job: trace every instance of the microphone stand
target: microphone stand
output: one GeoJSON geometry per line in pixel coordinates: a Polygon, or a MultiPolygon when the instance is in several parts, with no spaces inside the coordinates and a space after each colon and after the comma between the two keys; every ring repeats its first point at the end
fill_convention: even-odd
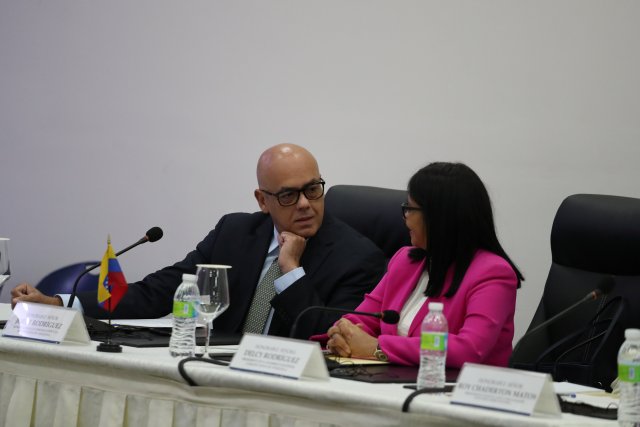
{"type": "MultiPolygon", "coordinates": [[[[111,339],[113,328],[111,323],[112,317],[111,302],[111,298],[108,299],[108,318],[107,341],[102,343],[97,347],[97,351],[117,353],[122,352],[122,347],[117,343],[113,343],[111,339]]],[[[162,238],[163,232],[160,227],[152,227],[145,235],[136,242],[123,249],[115,254],[116,257],[124,253],[137,246],[149,241],[154,242],[162,238]]],[[[67,307],[72,308],[77,292],[77,288],[81,278],[83,277],[88,273],[102,264],[102,262],[98,262],[86,268],[75,280],[67,307]]],[[[85,315],[85,319],[91,319],[92,322],[103,323],[96,320],[92,319],[85,315]]]]}
{"type": "MultiPolygon", "coordinates": [[[[297,327],[299,321],[303,315],[310,311],[315,310],[327,311],[340,313],[361,315],[373,317],[381,319],[385,321],[384,317],[386,312],[381,313],[363,312],[339,308],[330,307],[322,306],[310,306],[301,311],[296,317],[293,323],[289,336],[291,338],[295,338],[297,327]]],[[[397,317],[394,322],[390,321],[386,321],[386,323],[397,323],[397,317]]]]}
{"type": "Polygon", "coordinates": [[[520,347],[523,341],[534,333],[554,322],[559,319],[565,316],[584,303],[588,301],[595,300],[599,298],[604,293],[598,289],[596,289],[588,294],[580,300],[540,324],[529,331],[526,332],[518,342],[512,351],[512,355],[516,355],[517,351],[520,347]]]}
{"type": "MultiPolygon", "coordinates": [[[[76,279],[74,283],[70,297],[67,305],[68,309],[72,307],[77,293],[77,288],[82,277],[83,277],[88,273],[101,265],[101,261],[86,268],[76,279]]],[[[145,236],[133,244],[120,251],[116,253],[116,257],[126,252],[135,247],[148,241],[149,240],[147,236],[145,236]]]]}
{"type": "MultiPolygon", "coordinates": [[[[113,328],[111,323],[112,317],[111,302],[111,298],[108,299],[108,323],[109,327],[107,333],[107,337],[106,342],[102,342],[97,346],[96,350],[100,352],[118,353],[122,353],[122,347],[119,343],[111,342],[113,328]]],[[[98,263],[86,270],[80,275],[74,284],[73,291],[69,301],[68,307],[72,306],[76,291],[77,286],[81,277],[101,264],[102,263],[98,263]]],[[[139,245],[145,243],[150,239],[146,236],[145,236],[138,241],[115,254],[116,257],[139,245]]]]}

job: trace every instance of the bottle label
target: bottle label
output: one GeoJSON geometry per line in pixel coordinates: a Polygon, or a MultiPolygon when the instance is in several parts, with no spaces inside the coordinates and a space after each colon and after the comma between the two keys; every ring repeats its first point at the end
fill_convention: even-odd
{"type": "Polygon", "coordinates": [[[447,347],[447,342],[448,334],[444,332],[424,332],[421,336],[421,350],[427,350],[446,351],[447,347]]]}
{"type": "Polygon", "coordinates": [[[618,364],[618,374],[620,381],[628,382],[633,383],[640,383],[640,366],[636,365],[632,365],[618,364]]]}
{"type": "Polygon", "coordinates": [[[193,302],[174,301],[173,306],[173,316],[179,318],[193,318],[197,317],[197,313],[194,306],[193,302]]]}

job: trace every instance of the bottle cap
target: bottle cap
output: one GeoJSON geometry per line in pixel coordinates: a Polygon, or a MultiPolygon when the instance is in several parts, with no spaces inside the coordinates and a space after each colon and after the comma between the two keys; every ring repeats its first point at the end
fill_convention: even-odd
{"type": "Polygon", "coordinates": [[[182,277],[182,281],[185,281],[196,282],[197,278],[197,276],[192,274],[183,274],[182,277]]]}
{"type": "Polygon", "coordinates": [[[634,340],[640,340],[640,329],[639,329],[630,328],[625,330],[625,339],[634,340]]]}
{"type": "Polygon", "coordinates": [[[430,302],[428,305],[429,311],[440,311],[440,313],[443,309],[443,303],[437,302],[430,302]]]}

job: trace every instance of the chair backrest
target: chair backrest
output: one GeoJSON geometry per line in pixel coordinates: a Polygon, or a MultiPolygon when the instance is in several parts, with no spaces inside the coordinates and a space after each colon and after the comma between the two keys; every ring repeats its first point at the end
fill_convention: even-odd
{"type": "Polygon", "coordinates": [[[388,259],[401,247],[411,245],[409,234],[402,218],[400,205],[407,200],[407,192],[403,190],[390,189],[370,186],[346,185],[334,185],[327,192],[325,196],[325,210],[343,221],[374,242],[380,248],[388,259]]]}
{"type": "MultiPolygon", "coordinates": [[[[51,272],[38,282],[36,288],[47,295],[58,294],[70,294],[74,283],[78,276],[88,267],[97,263],[97,261],[87,261],[66,266],[51,272]]],[[[77,291],[88,291],[97,289],[98,275],[88,273],[79,282],[77,291]]]]}
{"type": "Polygon", "coordinates": [[[610,293],[596,300],[584,303],[565,317],[526,337],[516,348],[511,360],[511,366],[550,372],[557,381],[567,380],[607,388],[616,375],[616,358],[617,350],[624,340],[625,328],[640,328],[640,244],[640,199],[607,195],[577,194],[566,198],[559,207],[554,220],[551,233],[552,263],[541,300],[528,330],[530,330],[580,300],[597,287],[608,277],[613,277],[614,287],[610,293]],[[598,322],[601,326],[588,329],[579,339],[583,341],[569,343],[569,347],[547,354],[546,359],[538,359],[542,353],[563,340],[571,333],[598,322]],[[581,377],[575,371],[581,369],[585,372],[589,371],[590,378],[581,377]],[[621,315],[615,325],[611,321],[616,315],[621,315]],[[574,345],[575,350],[559,356],[574,345]],[[599,312],[606,304],[612,302],[608,307],[599,312]]]}

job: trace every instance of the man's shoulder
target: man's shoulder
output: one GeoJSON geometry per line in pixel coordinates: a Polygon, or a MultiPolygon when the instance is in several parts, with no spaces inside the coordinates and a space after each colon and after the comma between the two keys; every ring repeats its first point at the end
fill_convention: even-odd
{"type": "Polygon", "coordinates": [[[241,212],[229,213],[222,216],[216,227],[232,227],[245,228],[243,227],[251,228],[263,224],[268,221],[270,221],[270,216],[259,211],[251,213],[241,212]]]}
{"type": "Polygon", "coordinates": [[[250,237],[269,233],[273,226],[269,216],[261,212],[248,213],[240,212],[229,213],[222,216],[217,223],[214,228],[204,240],[211,242],[227,241],[235,241],[239,238],[245,237],[250,237]]]}

